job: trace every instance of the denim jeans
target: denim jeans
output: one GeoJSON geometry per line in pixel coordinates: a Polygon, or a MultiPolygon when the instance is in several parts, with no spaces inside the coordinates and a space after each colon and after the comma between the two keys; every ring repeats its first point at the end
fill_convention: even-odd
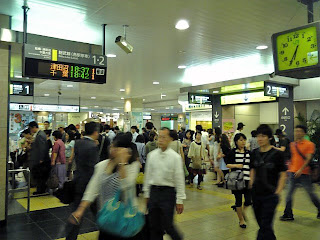
{"type": "Polygon", "coordinates": [[[311,179],[311,177],[312,176],[303,174],[298,178],[294,178],[294,173],[289,172],[289,177],[288,179],[289,187],[288,193],[286,199],[286,207],[284,213],[289,216],[293,216],[292,207],[292,198],[298,183],[302,184],[303,187],[307,192],[311,200],[318,210],[319,213],[320,211],[320,203],[318,198],[314,191],[311,179]]]}

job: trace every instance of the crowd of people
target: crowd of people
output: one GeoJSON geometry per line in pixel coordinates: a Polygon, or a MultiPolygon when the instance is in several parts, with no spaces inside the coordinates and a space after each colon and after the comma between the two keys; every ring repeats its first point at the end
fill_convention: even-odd
{"type": "MultiPolygon", "coordinates": [[[[292,209],[293,194],[298,184],[302,184],[319,212],[316,218],[320,219],[320,204],[312,185],[310,162],[316,150],[314,144],[306,139],[307,128],[299,124],[295,129],[295,141],[291,142],[279,128],[274,135],[270,127],[264,124],[252,131],[250,140],[243,134],[244,124],[239,122],[236,133],[230,138],[218,128],[204,130],[201,125],[197,125],[195,131],[182,129],[178,132],[164,127],[158,132],[150,121],[141,132],[133,125],[130,132],[122,133],[118,127],[114,128],[92,122],[86,124],[84,133],[80,134],[74,125],[51,132],[47,124],[42,132],[36,122],[31,122],[28,129],[23,132],[19,145],[22,150],[20,165],[31,170],[32,184],[38,188],[34,194],[44,194],[47,190],[46,182],[51,173],[56,175],[60,181],[56,190],[63,188],[65,181],[72,180],[74,184],[72,211],[67,228],[67,240],[77,239],[84,213],[89,207],[95,215],[121,190],[123,202],[130,202],[137,208],[137,197],[141,192],[147,201],[150,240],[163,239],[163,234],[167,233],[174,240],[184,239],[173,223],[174,210],[180,215],[184,210],[183,202],[186,198],[185,185],[192,187],[196,181],[198,190],[202,191],[202,183],[208,170],[215,172],[217,179],[215,185],[231,189],[236,201],[232,207],[237,214],[240,228],[247,228],[246,210],[252,205],[259,228],[257,239],[276,239],[273,229],[273,221],[280,194],[288,181],[288,191],[285,211],[280,220],[287,221],[294,220],[292,209]],[[143,186],[137,184],[136,179],[140,173],[144,175],[143,186]]],[[[99,239],[123,239],[111,232],[101,229],[99,239]]],[[[139,234],[128,239],[143,239],[139,234]]]]}

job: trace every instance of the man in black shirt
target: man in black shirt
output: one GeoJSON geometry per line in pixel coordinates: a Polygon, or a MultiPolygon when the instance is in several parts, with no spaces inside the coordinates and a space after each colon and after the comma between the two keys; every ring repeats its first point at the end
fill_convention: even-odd
{"type": "Polygon", "coordinates": [[[258,127],[257,132],[257,138],[260,148],[253,151],[251,155],[251,167],[250,165],[251,172],[250,176],[251,178],[249,186],[252,187],[253,201],[253,206],[257,222],[260,228],[258,233],[257,240],[274,240],[276,239],[273,228],[273,221],[276,207],[279,202],[279,196],[285,185],[286,179],[286,169],[285,160],[282,152],[273,148],[270,142],[273,136],[271,128],[267,125],[263,124],[258,127]]]}

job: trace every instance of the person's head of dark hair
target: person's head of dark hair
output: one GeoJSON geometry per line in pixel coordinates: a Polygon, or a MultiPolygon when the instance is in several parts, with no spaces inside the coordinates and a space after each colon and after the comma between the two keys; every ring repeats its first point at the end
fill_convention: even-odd
{"type": "Polygon", "coordinates": [[[126,132],[125,134],[129,136],[131,139],[132,142],[133,136],[131,132],[130,132],[126,132]]]}
{"type": "Polygon", "coordinates": [[[138,127],[137,129],[137,126],[131,126],[131,129],[133,129],[137,131],[138,127]]]}
{"type": "Polygon", "coordinates": [[[67,133],[69,137],[68,142],[72,142],[70,141],[75,140],[75,136],[76,137],[74,133],[75,132],[69,131],[67,133]]]}
{"type": "Polygon", "coordinates": [[[195,140],[197,136],[197,135],[201,135],[202,137],[202,133],[200,131],[196,131],[194,137],[195,135],[195,140]]]}
{"type": "Polygon", "coordinates": [[[29,123],[28,126],[30,128],[39,128],[38,123],[35,121],[33,121],[29,123]]]}
{"type": "Polygon", "coordinates": [[[148,130],[152,130],[154,126],[152,122],[147,122],[145,126],[148,130]]]}
{"type": "Polygon", "coordinates": [[[209,128],[211,129],[208,129],[208,133],[209,135],[213,135],[213,129],[209,128]]]}
{"type": "Polygon", "coordinates": [[[193,131],[189,129],[189,130],[186,131],[185,138],[191,140],[192,140],[193,131]],[[189,134],[187,133],[190,133],[190,135],[189,138],[187,137],[189,134]]]}
{"type": "Polygon", "coordinates": [[[44,130],[45,134],[48,136],[50,136],[52,132],[52,130],[44,130]]]}
{"type": "Polygon", "coordinates": [[[308,130],[306,126],[302,125],[298,125],[294,127],[297,129],[298,128],[299,129],[301,129],[305,132],[303,133],[307,133],[307,129],[308,130]]]}
{"type": "Polygon", "coordinates": [[[155,137],[156,137],[156,133],[154,131],[150,131],[149,135],[149,139],[150,141],[154,141],[155,137]]]}
{"type": "Polygon", "coordinates": [[[262,135],[268,136],[269,140],[270,139],[273,137],[273,133],[272,130],[269,125],[265,124],[261,124],[257,129],[257,135],[261,134],[262,135]]]}
{"type": "Polygon", "coordinates": [[[239,123],[238,124],[237,130],[240,130],[244,128],[242,127],[246,126],[241,122],[239,123]]]}
{"type": "Polygon", "coordinates": [[[253,138],[257,137],[257,130],[253,130],[252,132],[251,130],[251,135],[253,138]]]}
{"type": "Polygon", "coordinates": [[[95,122],[91,121],[93,122],[86,123],[85,126],[85,132],[87,136],[93,135],[95,131],[96,132],[99,132],[99,125],[95,122]]]}
{"type": "Polygon", "coordinates": [[[106,124],[104,127],[104,131],[111,130],[111,129],[110,125],[106,124]]]}
{"type": "Polygon", "coordinates": [[[217,127],[214,128],[215,132],[215,141],[220,142],[220,140],[222,132],[221,128],[217,127]]]}
{"type": "Polygon", "coordinates": [[[99,124],[100,129],[99,130],[100,133],[102,133],[104,129],[104,128],[103,124],[99,124]]]}
{"type": "Polygon", "coordinates": [[[202,132],[203,130],[202,126],[200,125],[196,125],[196,131],[198,132],[202,132]]]}
{"type": "Polygon", "coordinates": [[[137,127],[136,131],[139,135],[140,131],[137,127]]]}
{"type": "Polygon", "coordinates": [[[227,135],[226,134],[222,134],[221,137],[221,146],[225,146],[230,149],[231,148],[229,139],[227,135]]]}
{"type": "Polygon", "coordinates": [[[117,125],[114,129],[117,131],[120,131],[119,127],[117,125]]]}
{"type": "Polygon", "coordinates": [[[54,131],[52,135],[54,137],[57,139],[62,139],[62,135],[60,131],[54,131]]]}
{"type": "Polygon", "coordinates": [[[69,130],[73,131],[77,131],[77,129],[75,125],[74,124],[70,124],[68,127],[69,130]]]}
{"type": "Polygon", "coordinates": [[[281,129],[277,129],[275,133],[275,135],[278,135],[276,136],[282,137],[283,135],[283,133],[281,129]]]}
{"type": "Polygon", "coordinates": [[[237,141],[241,139],[242,138],[245,140],[247,140],[247,138],[243,133],[239,133],[235,135],[234,140],[234,142],[237,149],[238,147],[237,141]]]}
{"type": "Polygon", "coordinates": [[[148,132],[147,131],[147,130],[144,126],[142,129],[143,134],[144,133],[148,132]]]}
{"type": "Polygon", "coordinates": [[[145,140],[143,135],[138,135],[136,139],[136,142],[143,143],[145,143],[145,140]]]}
{"type": "Polygon", "coordinates": [[[43,123],[50,124],[49,121],[46,121],[43,123]]]}
{"type": "Polygon", "coordinates": [[[28,128],[24,130],[23,130],[20,135],[21,138],[28,134],[31,134],[30,129],[28,128]]]}
{"type": "Polygon", "coordinates": [[[185,127],[181,127],[182,132],[183,132],[187,129],[185,127]]]}
{"type": "Polygon", "coordinates": [[[119,148],[118,147],[131,149],[130,150],[131,152],[131,156],[128,162],[130,164],[136,161],[139,155],[136,145],[133,143],[132,142],[132,135],[127,133],[123,134],[120,134],[116,136],[113,142],[113,147],[119,148]]]}
{"type": "Polygon", "coordinates": [[[176,130],[170,130],[170,136],[173,141],[179,140],[178,139],[178,134],[176,130]]]}

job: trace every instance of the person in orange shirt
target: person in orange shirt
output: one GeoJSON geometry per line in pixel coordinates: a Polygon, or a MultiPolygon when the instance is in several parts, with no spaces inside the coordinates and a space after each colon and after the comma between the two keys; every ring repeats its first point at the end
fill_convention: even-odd
{"type": "Polygon", "coordinates": [[[309,195],[311,200],[318,210],[317,218],[320,219],[320,203],[318,198],[314,191],[310,174],[310,169],[309,164],[315,152],[315,146],[312,142],[305,139],[305,136],[307,132],[307,128],[301,125],[295,126],[295,142],[290,143],[291,155],[291,161],[289,165],[289,179],[289,187],[288,194],[286,200],[286,207],[284,213],[284,215],[280,217],[280,220],[285,221],[293,221],[294,219],[292,208],[292,200],[293,194],[299,182],[302,185],[309,195]]]}

